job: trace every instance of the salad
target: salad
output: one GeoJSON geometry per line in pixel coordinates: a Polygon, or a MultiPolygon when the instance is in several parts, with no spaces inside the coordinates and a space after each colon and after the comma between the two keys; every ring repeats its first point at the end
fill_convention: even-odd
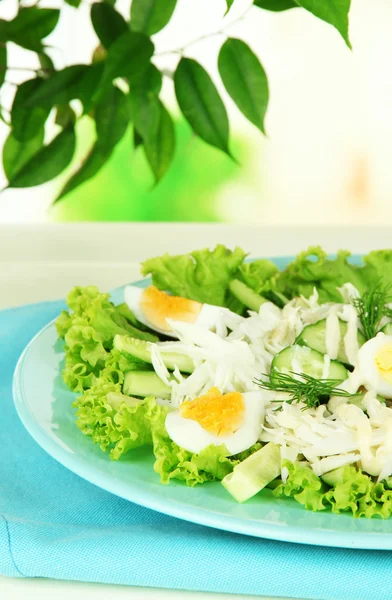
{"type": "Polygon", "coordinates": [[[64,383],[78,395],[75,402],[77,427],[114,460],[132,457],[132,450],[145,445],[155,456],[154,468],[162,483],[178,480],[190,486],[219,480],[235,502],[262,501],[264,495],[256,496],[264,487],[278,498],[291,497],[311,511],[348,512],[356,517],[389,517],[392,513],[392,250],[374,251],[364,257],[361,265],[352,264],[349,252],[341,251],[332,259],[319,247],[311,247],[281,271],[269,260],[248,261],[242,248],[215,247],[186,254],[153,258],[142,263],[142,273],[153,278],[149,287],[125,286],[123,302],[116,306],[94,286],[76,287],[68,294],[68,309],[59,316],[56,327],[65,349],[64,383]]]}

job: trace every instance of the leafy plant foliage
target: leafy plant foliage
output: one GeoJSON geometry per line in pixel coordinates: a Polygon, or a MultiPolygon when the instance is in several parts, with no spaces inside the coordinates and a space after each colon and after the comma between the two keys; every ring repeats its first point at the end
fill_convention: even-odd
{"type": "MultiPolygon", "coordinates": [[[[11,108],[1,107],[0,116],[11,128],[3,149],[3,165],[9,187],[28,187],[42,184],[58,176],[71,164],[76,144],[75,124],[78,119],[86,115],[95,121],[96,141],[65,184],[57,199],[62,199],[71,191],[95,175],[111,157],[118,143],[132,126],[133,148],[142,147],[156,183],[162,179],[174,158],[176,143],[175,129],[172,118],[160,97],[163,75],[167,75],[172,79],[179,108],[195,134],[209,144],[231,156],[228,115],[219,88],[203,66],[186,55],[186,49],[173,48],[172,55],[180,57],[173,74],[154,65],[155,49],[154,36],[169,24],[180,0],[133,0],[127,16],[116,8],[116,0],[95,0],[91,6],[91,24],[98,41],[89,64],[75,64],[59,69],[53,61],[51,47],[46,39],[52,34],[62,16],[62,9],[42,7],[38,4],[27,7],[20,6],[17,15],[10,21],[0,20],[0,87],[6,84],[8,70],[12,72],[7,53],[10,42],[36,54],[38,67],[35,76],[18,85],[11,108]],[[51,140],[47,138],[49,121],[56,124],[57,130],[51,140]],[[10,118],[4,119],[4,108],[10,118]]],[[[218,55],[218,72],[226,92],[246,118],[264,134],[269,95],[267,75],[260,60],[243,40],[226,37],[218,55]]],[[[280,12],[295,8],[305,10],[335,27],[349,47],[348,22],[350,0],[254,0],[252,10],[280,12]]],[[[81,0],[63,0],[63,7],[74,12],[76,21],[81,0]]],[[[229,21],[237,0],[226,0],[226,11],[229,21]]]]}

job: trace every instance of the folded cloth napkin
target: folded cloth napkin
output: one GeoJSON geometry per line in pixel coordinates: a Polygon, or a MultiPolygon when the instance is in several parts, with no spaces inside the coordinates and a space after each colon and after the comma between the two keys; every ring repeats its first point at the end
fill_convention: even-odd
{"type": "Polygon", "coordinates": [[[335,549],[283,543],[224,532],[178,520],[144,508],[110,494],[74,475],[45,453],[25,431],[14,409],[12,397],[12,377],[17,360],[24,347],[36,332],[57,315],[63,306],[60,302],[32,305],[0,312],[0,574],[19,577],[39,577],[205,591],[307,598],[314,600],[390,600],[392,596],[391,552],[335,549]]]}

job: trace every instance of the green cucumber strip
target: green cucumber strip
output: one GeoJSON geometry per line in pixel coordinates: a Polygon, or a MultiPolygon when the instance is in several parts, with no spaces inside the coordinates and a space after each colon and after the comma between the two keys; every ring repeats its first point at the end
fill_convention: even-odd
{"type": "Polygon", "coordinates": [[[258,312],[261,305],[268,301],[267,299],[260,295],[255,292],[245,284],[237,279],[233,279],[229,284],[229,288],[233,295],[243,304],[249,309],[258,312]]]}
{"type": "MultiPolygon", "coordinates": [[[[326,335],[326,319],[322,319],[316,323],[306,326],[296,340],[295,344],[304,345],[317,351],[323,354],[327,354],[326,335]]],[[[348,324],[340,319],[339,321],[340,335],[340,341],[337,359],[338,361],[346,364],[350,364],[345,350],[344,341],[345,334],[346,336],[348,324]]],[[[361,331],[358,330],[357,337],[359,349],[365,342],[365,338],[361,331]]]]}
{"type": "Polygon", "coordinates": [[[170,399],[171,395],[171,388],[164,383],[158,376],[156,373],[149,371],[129,371],[125,376],[123,386],[123,393],[129,396],[135,396],[144,398],[150,396],[166,399],[170,399]]]}
{"type": "MultiPolygon", "coordinates": [[[[142,340],[126,336],[116,335],[114,339],[114,348],[121,352],[126,353],[138,359],[152,364],[150,344],[142,340]]],[[[162,358],[165,365],[169,370],[174,370],[176,365],[180,371],[186,373],[192,373],[194,370],[194,362],[187,356],[175,353],[166,353],[162,353],[162,358]]]]}
{"type": "MultiPolygon", "coordinates": [[[[276,371],[284,373],[296,372],[303,373],[318,379],[322,378],[324,366],[324,355],[317,351],[306,346],[294,345],[285,348],[274,357],[271,366],[271,378],[273,381],[273,376],[276,371]]],[[[329,370],[328,379],[333,379],[342,381],[348,378],[348,371],[339,361],[331,360],[329,370]]]]}
{"type": "Polygon", "coordinates": [[[254,496],[276,478],[280,475],[281,469],[281,464],[280,447],[273,443],[268,443],[262,448],[234,467],[233,472],[227,475],[221,482],[227,491],[239,502],[243,502],[254,496]]]}

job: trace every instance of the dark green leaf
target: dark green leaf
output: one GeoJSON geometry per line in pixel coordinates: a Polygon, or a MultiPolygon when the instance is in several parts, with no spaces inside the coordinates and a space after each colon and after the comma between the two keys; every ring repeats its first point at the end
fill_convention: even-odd
{"type": "Polygon", "coordinates": [[[108,49],[116,39],[129,30],[128,25],[120,13],[108,4],[100,2],[101,3],[94,3],[91,8],[91,20],[95,31],[104,48],[108,49]]]}
{"type": "Polygon", "coordinates": [[[74,124],[76,120],[76,116],[74,110],[67,104],[65,105],[61,105],[57,106],[56,112],[55,123],[64,129],[68,126],[74,124]]]}
{"type": "Polygon", "coordinates": [[[225,16],[228,13],[231,8],[232,4],[233,6],[234,0],[226,0],[226,9],[225,16]]]}
{"type": "Polygon", "coordinates": [[[101,149],[95,144],[86,157],[81,165],[64,186],[55,201],[56,203],[70,192],[94,176],[107,161],[110,155],[101,151],[101,149]]]}
{"type": "Polygon", "coordinates": [[[143,145],[143,139],[136,129],[135,127],[133,130],[133,147],[135,151],[138,147],[143,145]]]}
{"type": "Polygon", "coordinates": [[[42,128],[35,137],[25,142],[21,142],[15,138],[11,131],[5,142],[3,149],[3,166],[5,174],[8,180],[12,180],[22,168],[42,147],[44,138],[44,128],[42,128]]]}
{"type": "Polygon", "coordinates": [[[348,29],[349,25],[348,16],[349,13],[351,0],[297,0],[297,3],[317,17],[334,26],[342,36],[348,47],[351,48],[348,29]]]}
{"type": "Polygon", "coordinates": [[[66,104],[75,99],[81,99],[86,113],[91,105],[93,96],[101,80],[103,71],[103,63],[97,63],[93,65],[73,65],[62,70],[54,72],[52,76],[44,81],[26,100],[25,107],[41,106],[52,107],[57,104],[66,104]]]}
{"type": "Polygon", "coordinates": [[[144,93],[140,90],[130,94],[132,118],[136,129],[142,138],[144,140],[151,136],[155,137],[157,131],[159,126],[160,116],[160,102],[157,96],[153,94],[144,93]]]}
{"type": "Polygon", "coordinates": [[[227,91],[238,107],[248,120],[250,121],[264,133],[264,119],[268,104],[269,91],[266,74],[256,55],[252,51],[244,42],[238,39],[229,38],[223,45],[219,54],[218,63],[219,71],[223,82],[227,91]]]}
{"type": "Polygon", "coordinates": [[[260,8],[266,9],[266,10],[278,12],[287,10],[293,8],[298,8],[298,3],[293,0],[254,0],[254,5],[260,8]]]}
{"type": "Polygon", "coordinates": [[[131,76],[129,79],[131,87],[131,90],[142,91],[146,93],[150,92],[156,95],[160,93],[162,85],[162,75],[155,65],[154,66],[151,62],[146,69],[140,73],[131,76]]]}
{"type": "Polygon", "coordinates": [[[21,8],[16,16],[12,21],[6,22],[3,21],[0,28],[0,39],[4,40],[4,34],[7,39],[27,49],[39,52],[42,48],[42,40],[50,34],[56,26],[61,12],[57,9],[40,8],[36,6],[21,8]]]}
{"type": "Polygon", "coordinates": [[[176,70],[174,77],[175,90],[180,109],[196,134],[205,141],[229,154],[228,144],[229,132],[229,124],[226,110],[217,90],[210,77],[203,67],[194,60],[187,58],[182,58],[176,70]]]}
{"type": "Polygon", "coordinates": [[[170,20],[174,11],[177,1],[178,0],[133,0],[131,7],[131,26],[132,30],[146,33],[148,35],[153,35],[165,27],[170,20]]]}
{"type": "Polygon", "coordinates": [[[50,144],[42,147],[22,168],[9,182],[9,187],[20,188],[36,186],[51,180],[60,174],[70,163],[74,154],[76,141],[74,128],[67,128],[57,135],[50,144]]]}
{"type": "Polygon", "coordinates": [[[55,69],[54,64],[50,56],[43,52],[39,53],[38,52],[38,57],[41,68],[44,72],[44,75],[49,76],[55,69]]]}
{"type": "Polygon", "coordinates": [[[1,42],[0,43],[0,88],[4,82],[6,76],[7,66],[7,49],[5,44],[1,42]]]}
{"type": "Polygon", "coordinates": [[[146,156],[152,170],[157,183],[161,180],[169,167],[173,159],[175,148],[175,134],[173,122],[167,110],[161,102],[158,100],[160,106],[158,125],[154,131],[149,132],[148,136],[144,137],[143,144],[146,156]]]}
{"type": "Polygon", "coordinates": [[[149,66],[154,50],[154,46],[149,38],[142,33],[128,32],[118,38],[109,48],[104,72],[103,81],[101,88],[104,88],[116,78],[121,77],[137,77],[149,66]]]}
{"type": "Polygon", "coordinates": [[[113,86],[105,95],[95,109],[95,118],[97,137],[96,147],[104,154],[110,154],[116,145],[124,135],[128,127],[130,119],[130,108],[128,96],[116,87],[113,86]]]}
{"type": "Polygon", "coordinates": [[[37,78],[26,81],[18,86],[14,99],[11,111],[11,121],[12,131],[15,138],[22,142],[32,139],[36,136],[43,126],[50,113],[50,107],[43,106],[26,107],[26,103],[34,93],[36,93],[45,82],[43,79],[37,78]]]}
{"type": "Polygon", "coordinates": [[[67,4],[75,8],[79,8],[79,7],[81,4],[82,0],[65,0],[66,4],[67,4]]]}

